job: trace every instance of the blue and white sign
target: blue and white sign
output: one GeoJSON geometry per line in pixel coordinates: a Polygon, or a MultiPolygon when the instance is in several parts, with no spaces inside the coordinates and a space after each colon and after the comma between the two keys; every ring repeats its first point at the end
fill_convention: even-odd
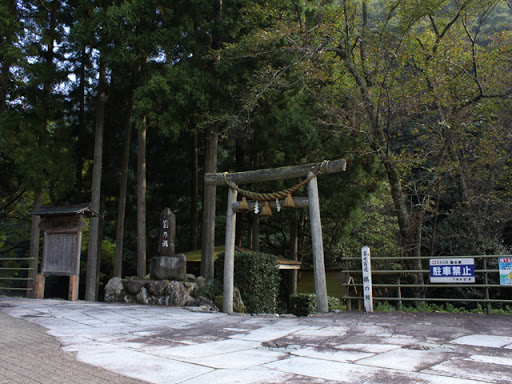
{"type": "Polygon", "coordinates": [[[430,283],[475,283],[475,273],[474,258],[451,258],[449,259],[430,259],[430,283]]]}
{"type": "Polygon", "coordinates": [[[512,286],[512,258],[508,257],[506,258],[499,258],[499,265],[500,281],[500,285],[508,285],[512,286]]]}

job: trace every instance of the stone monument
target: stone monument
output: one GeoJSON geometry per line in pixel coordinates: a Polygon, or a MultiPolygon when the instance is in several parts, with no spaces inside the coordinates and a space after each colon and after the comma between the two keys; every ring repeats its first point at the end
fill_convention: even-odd
{"type": "Polygon", "coordinates": [[[152,257],[149,268],[150,272],[150,278],[156,280],[167,280],[186,281],[187,277],[186,270],[186,256],[183,254],[175,254],[174,245],[174,241],[176,229],[176,219],[171,209],[165,208],[160,215],[160,240],[158,250],[160,256],[152,257]]]}

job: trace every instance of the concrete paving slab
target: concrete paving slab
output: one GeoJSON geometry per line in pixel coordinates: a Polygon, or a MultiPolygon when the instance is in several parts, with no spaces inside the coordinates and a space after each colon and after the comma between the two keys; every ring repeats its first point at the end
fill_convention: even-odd
{"type": "Polygon", "coordinates": [[[193,364],[185,363],[180,361],[167,359],[162,357],[123,348],[114,352],[106,350],[94,351],[79,351],[77,355],[78,360],[96,366],[101,366],[110,371],[138,379],[161,384],[175,384],[204,374],[212,371],[213,369],[193,364]]]}
{"type": "Polygon", "coordinates": [[[179,358],[188,358],[209,357],[234,352],[244,351],[258,348],[261,344],[260,342],[239,340],[231,340],[229,339],[215,342],[169,348],[156,351],[154,352],[160,356],[179,358]]]}
{"type": "Polygon", "coordinates": [[[359,324],[350,331],[361,335],[362,335],[382,337],[390,337],[394,334],[389,329],[382,326],[373,325],[367,324],[359,324]]]}
{"type": "Polygon", "coordinates": [[[512,370],[512,356],[508,357],[491,356],[481,355],[473,355],[469,357],[469,359],[476,362],[480,362],[492,364],[497,364],[502,365],[508,367],[512,370]]]}
{"type": "Polygon", "coordinates": [[[304,328],[305,327],[291,327],[293,328],[277,326],[278,325],[270,327],[263,327],[259,329],[253,330],[245,334],[239,334],[230,336],[230,338],[237,339],[252,341],[256,341],[263,342],[272,340],[283,337],[296,332],[304,328]]]}
{"type": "Polygon", "coordinates": [[[394,371],[373,367],[365,367],[353,364],[338,362],[332,362],[308,358],[296,357],[279,362],[267,364],[265,367],[278,369],[285,372],[311,377],[334,381],[340,383],[351,383],[366,384],[385,383],[402,384],[417,382],[425,384],[429,383],[434,384],[481,384],[481,382],[469,380],[463,380],[440,376],[399,371],[394,371]]]}
{"type": "Polygon", "coordinates": [[[400,345],[404,346],[418,342],[424,339],[424,334],[422,338],[419,338],[407,335],[397,334],[393,334],[392,336],[388,337],[381,337],[379,340],[383,343],[387,344],[400,345]]]}
{"type": "Polygon", "coordinates": [[[486,383],[507,384],[511,383],[511,377],[512,367],[498,364],[477,362],[472,359],[453,359],[432,367],[424,372],[441,376],[450,376],[459,380],[466,379],[478,380],[478,381],[486,383]]]}
{"type": "Polygon", "coordinates": [[[370,357],[374,355],[373,353],[367,353],[353,350],[349,351],[336,350],[328,349],[321,350],[314,348],[308,347],[305,347],[289,352],[293,355],[317,359],[333,361],[342,362],[351,362],[365,358],[370,357]]]}
{"type": "Polygon", "coordinates": [[[511,343],[512,343],[512,337],[499,336],[487,335],[477,334],[479,335],[470,335],[461,337],[451,341],[451,343],[458,344],[470,345],[484,347],[492,347],[497,348],[504,347],[511,343]]]}
{"type": "MultiPolygon", "coordinates": [[[[267,383],[265,384],[298,383],[294,380],[290,380],[295,376],[293,374],[261,368],[259,369],[233,370],[217,370],[185,381],[179,384],[254,384],[267,383]]],[[[312,383],[310,380],[308,383],[312,383]]]]}
{"type": "MultiPolygon", "coordinates": [[[[209,356],[187,357],[188,358],[176,357],[175,359],[185,362],[196,364],[217,369],[225,369],[240,370],[252,368],[280,360],[288,356],[284,353],[267,351],[268,350],[254,349],[241,351],[230,353],[225,353],[209,356]]],[[[158,352],[153,353],[158,355],[158,352]]]]}
{"type": "Polygon", "coordinates": [[[401,348],[401,345],[387,344],[344,344],[340,345],[334,345],[333,347],[337,349],[349,351],[357,351],[366,352],[372,354],[382,353],[401,348]]]}
{"type": "Polygon", "coordinates": [[[358,364],[376,367],[387,368],[408,371],[414,371],[418,372],[431,366],[442,362],[451,357],[448,353],[442,353],[434,351],[425,351],[405,349],[400,349],[387,352],[357,361],[358,364]]]}
{"type": "Polygon", "coordinates": [[[308,336],[313,337],[324,336],[328,336],[332,337],[333,335],[337,335],[341,336],[346,334],[349,327],[337,326],[335,327],[308,327],[307,329],[303,329],[296,332],[295,331],[295,335],[300,336],[308,336]]]}

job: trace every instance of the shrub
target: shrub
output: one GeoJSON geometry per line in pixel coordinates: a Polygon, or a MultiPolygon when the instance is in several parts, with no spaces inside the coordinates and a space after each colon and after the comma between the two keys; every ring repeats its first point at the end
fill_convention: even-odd
{"type": "MultiPolygon", "coordinates": [[[[290,296],[290,313],[294,314],[297,316],[306,316],[317,312],[316,299],[316,294],[310,293],[298,293],[290,296]]],[[[335,308],[341,308],[341,302],[339,298],[328,296],[328,306],[329,310],[335,308]]]]}
{"type": "MultiPolygon", "coordinates": [[[[279,290],[279,285],[280,279],[276,257],[268,254],[247,252],[236,252],[234,262],[234,284],[239,290],[247,312],[252,313],[274,313],[276,310],[277,297],[279,290]]],[[[224,253],[221,253],[215,262],[215,275],[222,285],[223,280],[224,266],[224,253]]]]}
{"type": "Polygon", "coordinates": [[[295,294],[290,296],[290,312],[297,316],[306,316],[313,313],[316,313],[316,295],[312,293],[301,293],[295,294]]]}
{"type": "Polygon", "coordinates": [[[394,311],[395,309],[389,302],[385,301],[383,302],[378,302],[375,307],[374,310],[375,311],[394,311]]]}

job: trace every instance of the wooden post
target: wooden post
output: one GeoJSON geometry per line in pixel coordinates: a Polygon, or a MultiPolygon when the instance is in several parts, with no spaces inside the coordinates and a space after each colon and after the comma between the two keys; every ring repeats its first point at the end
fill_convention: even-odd
{"type": "Polygon", "coordinates": [[[397,283],[398,287],[398,299],[399,297],[398,303],[398,307],[400,307],[402,306],[402,302],[401,285],[401,280],[399,276],[398,279],[397,283]]]}
{"type": "MultiPolygon", "coordinates": [[[[290,224],[290,244],[289,248],[290,252],[290,259],[298,262],[298,221],[297,212],[295,211],[292,217],[290,224]]],[[[290,295],[293,295],[297,293],[298,283],[298,269],[291,269],[290,272],[290,295]]]]}
{"type": "Polygon", "coordinates": [[[228,313],[233,313],[233,296],[234,274],[234,261],[235,239],[236,213],[232,208],[234,202],[236,202],[237,196],[237,191],[230,188],[228,190],[228,197],[226,221],[225,250],[224,273],[223,300],[223,312],[228,313]]]}
{"type": "MultiPolygon", "coordinates": [[[[320,216],[319,198],[318,189],[317,178],[313,177],[308,183],[309,211],[310,215],[313,257],[315,281],[315,286],[317,306],[317,311],[320,313],[328,312],[327,292],[324,259],[321,221],[320,216]]],[[[313,176],[313,172],[309,172],[307,178],[313,176]]]]}
{"type": "Polygon", "coordinates": [[[35,299],[44,299],[45,280],[45,276],[42,274],[37,274],[35,278],[33,297],[35,299]]]}
{"type": "Polygon", "coordinates": [[[69,278],[68,299],[68,300],[72,301],[76,301],[78,300],[79,276],[77,275],[70,275],[69,278]]]}
{"type": "Polygon", "coordinates": [[[485,269],[484,278],[485,289],[486,303],[486,311],[489,316],[491,313],[491,308],[489,291],[488,280],[487,263],[487,259],[484,254],[484,271],[485,269]]]}
{"type": "Polygon", "coordinates": [[[364,306],[366,312],[373,312],[373,304],[372,283],[371,266],[371,262],[370,247],[364,246],[361,250],[362,263],[363,289],[364,306]]]}

